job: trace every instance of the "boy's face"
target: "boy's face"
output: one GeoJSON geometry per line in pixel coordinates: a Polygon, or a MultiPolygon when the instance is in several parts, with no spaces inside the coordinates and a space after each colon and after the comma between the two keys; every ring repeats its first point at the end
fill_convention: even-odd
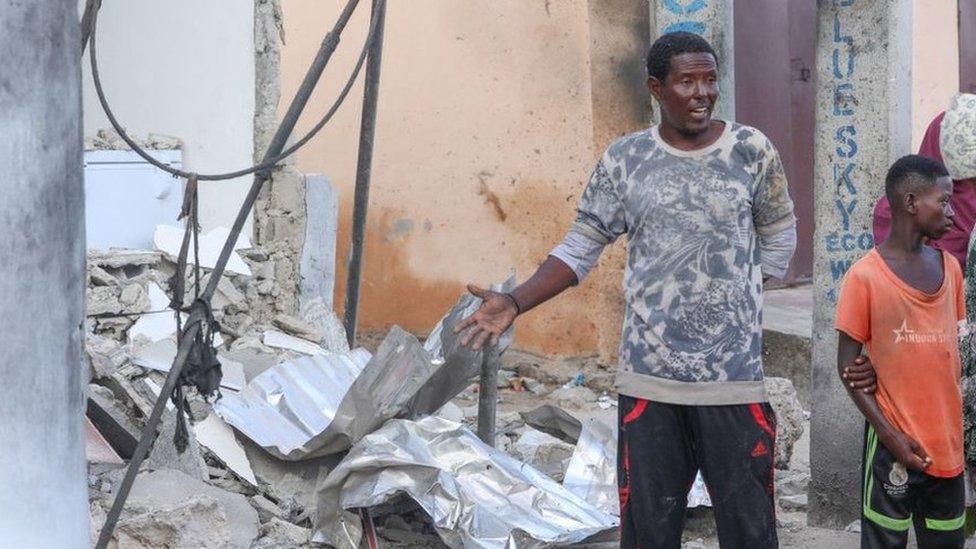
{"type": "Polygon", "coordinates": [[[945,235],[953,225],[952,220],[954,213],[949,202],[953,188],[953,181],[948,177],[940,177],[935,184],[920,191],[914,197],[914,210],[913,215],[923,235],[931,239],[938,239],[945,235]]]}

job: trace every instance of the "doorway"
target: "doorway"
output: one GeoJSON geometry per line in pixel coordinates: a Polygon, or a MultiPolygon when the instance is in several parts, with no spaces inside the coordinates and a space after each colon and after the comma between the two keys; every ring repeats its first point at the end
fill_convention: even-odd
{"type": "MultiPolygon", "coordinates": [[[[814,84],[817,24],[817,3],[804,0],[736,0],[734,4],[735,84],[737,121],[757,128],[769,137],[780,153],[786,172],[797,219],[797,248],[785,280],[790,285],[812,280],[814,221],[814,191],[813,176],[815,106],[816,92],[814,84]]],[[[976,0],[967,0],[975,6],[976,0]]]]}

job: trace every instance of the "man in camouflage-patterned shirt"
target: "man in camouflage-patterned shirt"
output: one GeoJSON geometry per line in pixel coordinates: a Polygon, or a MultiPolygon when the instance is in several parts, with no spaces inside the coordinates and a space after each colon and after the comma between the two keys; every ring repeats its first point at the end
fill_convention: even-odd
{"type": "Polygon", "coordinates": [[[616,385],[619,395],[618,483],[620,493],[621,547],[680,547],[688,490],[700,468],[712,498],[720,543],[724,547],[777,547],[773,495],[773,452],[776,421],[765,395],[761,356],[762,285],[765,277],[783,277],[796,244],[795,220],[782,163],[772,143],[755,128],[710,118],[718,96],[716,55],[701,36],[680,32],[661,36],[648,53],[649,89],[661,107],[661,124],[615,141],[600,159],[579,204],[577,219],[565,238],[531,278],[507,295],[470,287],[485,302],[479,311],[458,325],[458,331],[472,326],[462,341],[478,347],[502,333],[518,315],[582,281],[606,245],[627,234],[627,262],[623,286],[626,304],[616,385]]]}

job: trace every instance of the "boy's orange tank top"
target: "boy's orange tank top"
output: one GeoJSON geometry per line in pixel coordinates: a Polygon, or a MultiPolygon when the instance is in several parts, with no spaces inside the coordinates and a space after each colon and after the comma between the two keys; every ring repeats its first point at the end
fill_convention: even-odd
{"type": "Polygon", "coordinates": [[[844,278],[837,306],[836,328],[865,345],[877,374],[877,400],[885,416],[892,425],[920,443],[932,460],[925,473],[938,477],[954,477],[963,471],[963,444],[962,401],[960,381],[961,369],[958,341],[959,321],[965,319],[962,275],[958,262],[943,251],[944,279],[937,293],[927,294],[906,284],[888,266],[875,248],[853,265],[844,278]]]}

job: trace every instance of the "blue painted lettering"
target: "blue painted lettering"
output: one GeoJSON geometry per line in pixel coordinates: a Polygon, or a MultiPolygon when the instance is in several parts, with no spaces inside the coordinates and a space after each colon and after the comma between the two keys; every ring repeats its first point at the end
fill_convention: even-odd
{"type": "Polygon", "coordinates": [[[845,164],[834,164],[833,169],[835,186],[835,190],[839,192],[842,185],[844,186],[851,195],[856,195],[857,191],[852,178],[852,171],[857,165],[849,162],[845,164]]]}
{"type": "MultiPolygon", "coordinates": [[[[841,218],[844,231],[850,231],[850,227],[851,215],[855,210],[857,203],[857,199],[852,199],[849,204],[845,204],[841,198],[835,198],[835,204],[841,215],[841,218]]],[[[844,249],[849,249],[845,247],[844,249]]]]}
{"type": "Polygon", "coordinates": [[[841,83],[836,86],[834,92],[834,116],[850,116],[855,113],[851,105],[855,104],[855,99],[853,95],[853,84],[849,83],[841,83]]]}
{"type": "Polygon", "coordinates": [[[849,125],[838,128],[836,132],[836,141],[841,145],[836,148],[836,154],[842,158],[851,158],[857,153],[858,147],[854,137],[856,136],[857,132],[854,126],[849,125]],[[846,152],[841,146],[847,146],[846,152]]]}
{"type": "Polygon", "coordinates": [[[664,5],[667,10],[676,15],[684,15],[691,14],[706,8],[707,4],[706,0],[693,0],[685,5],[679,0],[664,0],[664,5]]]}

